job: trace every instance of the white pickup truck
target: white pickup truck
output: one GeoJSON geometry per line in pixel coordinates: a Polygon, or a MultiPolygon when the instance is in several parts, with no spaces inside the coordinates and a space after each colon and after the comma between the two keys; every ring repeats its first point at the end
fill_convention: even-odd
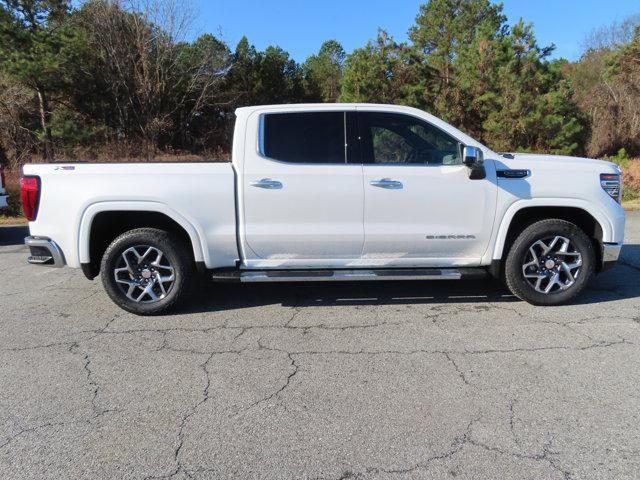
{"type": "Polygon", "coordinates": [[[564,304],[584,289],[594,274],[616,263],[623,241],[625,217],[620,203],[622,192],[620,169],[612,163],[589,159],[529,154],[499,154],[429,113],[402,106],[359,104],[251,106],[237,110],[231,163],[25,164],[21,195],[30,224],[30,264],[79,267],[90,280],[100,274],[107,293],[118,306],[137,314],[157,314],[179,303],[194,275],[205,273],[219,281],[259,282],[457,279],[483,271],[503,280],[515,295],[538,306],[564,304]]]}

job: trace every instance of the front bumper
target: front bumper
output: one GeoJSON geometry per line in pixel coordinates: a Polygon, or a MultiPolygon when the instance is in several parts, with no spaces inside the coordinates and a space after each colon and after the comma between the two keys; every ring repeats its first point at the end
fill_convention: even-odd
{"type": "Polygon", "coordinates": [[[608,243],[604,243],[602,246],[602,260],[601,271],[605,271],[613,267],[617,262],[619,258],[622,247],[622,244],[608,243]]]}
{"type": "Polygon", "coordinates": [[[30,248],[30,255],[27,259],[28,263],[53,267],[63,267],[65,264],[64,256],[58,245],[52,240],[46,237],[29,236],[25,238],[25,244],[30,248]]]}

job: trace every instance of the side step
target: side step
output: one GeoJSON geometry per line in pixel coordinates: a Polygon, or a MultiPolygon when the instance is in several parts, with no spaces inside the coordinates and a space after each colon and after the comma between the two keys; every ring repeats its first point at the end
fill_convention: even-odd
{"type": "Polygon", "coordinates": [[[479,268],[449,269],[433,269],[363,269],[341,270],[255,270],[215,272],[213,276],[213,281],[239,281],[243,283],[274,282],[310,282],[333,281],[377,281],[414,280],[459,280],[463,277],[471,276],[476,278],[486,276],[486,270],[479,268]]]}

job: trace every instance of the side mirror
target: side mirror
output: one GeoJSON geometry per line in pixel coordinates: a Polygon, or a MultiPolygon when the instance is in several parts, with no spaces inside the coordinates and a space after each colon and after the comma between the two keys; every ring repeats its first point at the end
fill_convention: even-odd
{"type": "Polygon", "coordinates": [[[463,162],[467,167],[472,168],[472,167],[482,165],[483,161],[483,154],[481,149],[477,147],[471,146],[465,146],[463,150],[463,162]]]}
{"type": "Polygon", "coordinates": [[[472,146],[465,146],[463,150],[463,162],[469,169],[469,178],[473,180],[481,180],[486,178],[486,172],[483,160],[483,153],[480,148],[472,146]]]}

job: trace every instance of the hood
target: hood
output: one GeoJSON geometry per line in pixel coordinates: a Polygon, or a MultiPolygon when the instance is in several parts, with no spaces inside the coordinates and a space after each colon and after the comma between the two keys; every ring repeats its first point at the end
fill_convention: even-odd
{"type": "Polygon", "coordinates": [[[617,165],[608,161],[579,157],[556,155],[524,153],[506,153],[507,157],[501,155],[497,157],[496,161],[497,169],[526,169],[530,170],[543,169],[557,169],[561,170],[570,169],[585,169],[602,171],[600,173],[619,173],[619,169],[617,165]]]}

